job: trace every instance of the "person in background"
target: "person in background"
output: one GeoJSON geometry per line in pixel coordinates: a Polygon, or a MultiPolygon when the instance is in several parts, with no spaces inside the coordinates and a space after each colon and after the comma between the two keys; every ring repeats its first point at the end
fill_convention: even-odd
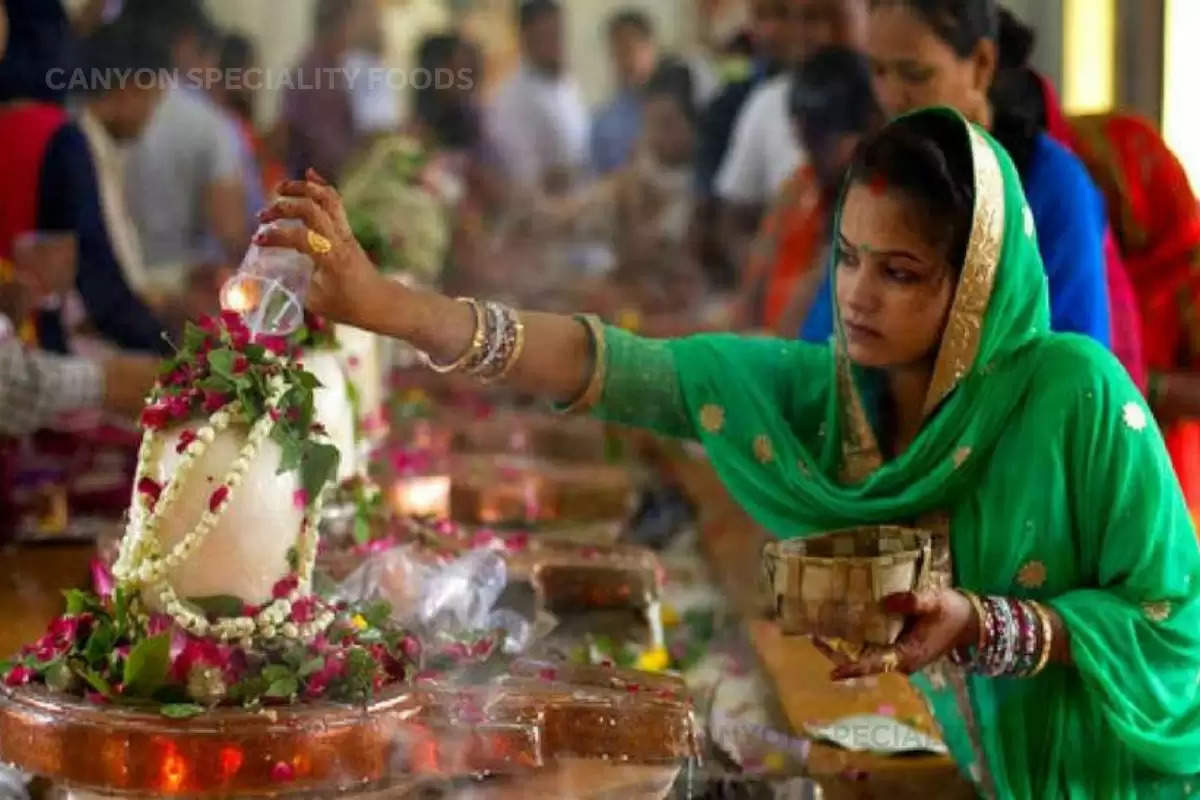
{"type": "MultiPolygon", "coordinates": [[[[1103,244],[1107,221],[1103,200],[1079,159],[1022,116],[993,101],[992,92],[998,66],[999,16],[994,0],[873,0],[869,28],[868,47],[877,95],[886,114],[893,116],[925,106],[948,105],[991,131],[1012,156],[1020,174],[1032,214],[1027,224],[1036,231],[1049,284],[1052,326],[1058,331],[1082,333],[1108,346],[1110,342],[1110,315],[1103,244]]],[[[834,330],[832,285],[827,276],[801,333],[807,341],[826,342],[834,330]]]]}
{"type": "Polygon", "coordinates": [[[158,378],[159,358],[123,352],[98,360],[50,352],[32,347],[19,336],[16,326],[40,303],[69,291],[75,280],[74,252],[63,252],[58,243],[42,242],[20,249],[11,263],[0,259],[0,269],[8,275],[8,281],[0,283],[0,437],[22,436],[52,424],[60,415],[84,410],[103,410],[133,418],[141,410],[146,396],[158,378]]]}
{"type": "Polygon", "coordinates": [[[256,214],[265,205],[267,187],[276,185],[284,176],[280,174],[268,176],[262,164],[265,149],[256,133],[253,123],[255,98],[244,77],[257,63],[254,45],[246,36],[228,31],[221,36],[218,48],[218,65],[224,77],[209,88],[210,96],[231,123],[238,136],[238,149],[242,167],[241,179],[244,189],[248,225],[253,227],[256,214]]]}
{"type": "Polygon", "coordinates": [[[367,0],[360,5],[361,11],[355,18],[350,47],[344,58],[344,65],[349,75],[352,119],[356,136],[362,139],[396,132],[402,123],[399,96],[389,80],[382,79],[385,66],[383,58],[385,44],[379,6],[377,0],[367,0]]]}
{"type": "MultiPolygon", "coordinates": [[[[739,115],[730,146],[716,179],[716,191],[722,202],[720,227],[730,261],[740,269],[749,257],[749,249],[764,210],[775,197],[785,182],[807,159],[797,140],[788,107],[791,73],[785,72],[766,82],[754,92],[739,115]]],[[[838,46],[861,50],[865,42],[867,0],[793,0],[788,21],[790,49],[788,67],[793,66],[821,47],[838,46]]]]}
{"type": "Polygon", "coordinates": [[[313,11],[313,46],[294,71],[294,83],[283,88],[282,113],[287,132],[287,166],[289,174],[298,176],[311,167],[335,182],[340,178],[342,170],[358,145],[352,94],[343,62],[351,48],[361,41],[360,34],[366,24],[360,21],[372,12],[373,0],[318,0],[313,11]]]}
{"type": "MultiPolygon", "coordinates": [[[[1061,135],[1060,126],[1051,122],[1063,117],[1055,92],[1043,92],[1043,79],[1027,65],[1035,43],[1035,33],[1007,9],[1001,8],[999,12],[999,31],[998,46],[1000,61],[991,94],[995,105],[1005,108],[1009,117],[1014,120],[1023,120],[1025,129],[1039,133],[1043,132],[1074,153],[1074,146],[1069,137],[1061,135]]],[[[1104,229],[1103,248],[1110,317],[1110,342],[1113,353],[1126,368],[1136,385],[1145,390],[1148,378],[1142,335],[1143,324],[1136,295],[1110,223],[1104,229]]],[[[1110,220],[1105,203],[1106,221],[1110,220]]]]}
{"type": "Polygon", "coordinates": [[[639,10],[627,9],[613,14],[608,24],[608,41],[618,87],[614,96],[594,113],[591,135],[592,164],[598,174],[603,175],[614,171],[628,164],[642,130],[644,89],[660,65],[660,55],[653,25],[649,17],[639,10]]]}
{"type": "MultiPolygon", "coordinates": [[[[16,94],[0,96],[0,259],[12,261],[21,244],[51,235],[71,237],[77,249],[78,269],[71,272],[89,322],[104,339],[123,349],[164,353],[168,347],[162,338],[163,328],[151,310],[131,289],[125,277],[120,256],[122,239],[110,231],[102,194],[103,176],[83,131],[59,104],[34,99],[46,78],[42,75],[34,86],[23,92],[15,81],[4,85],[16,94]]],[[[102,115],[116,135],[134,134],[157,102],[160,90],[133,85],[111,88],[91,111],[102,115]]],[[[44,349],[65,354],[69,349],[69,339],[62,313],[63,298],[45,292],[33,310],[32,337],[44,349]]],[[[31,66],[19,62],[27,56],[32,64],[48,63],[30,42],[54,42],[54,37],[32,34],[21,49],[7,52],[0,67],[8,75],[32,74],[31,66]]],[[[153,68],[161,66],[151,45],[143,52],[125,56],[153,68]]],[[[115,42],[125,34],[105,34],[106,45],[90,48],[91,53],[115,54],[115,42]]],[[[28,32],[29,19],[13,17],[13,29],[28,32]]]]}
{"type": "Polygon", "coordinates": [[[818,51],[796,68],[790,84],[789,108],[798,138],[812,162],[798,167],[776,198],[758,231],[743,276],[740,312],[734,323],[738,328],[765,328],[784,338],[797,335],[828,264],[833,212],[847,169],[860,142],[882,125],[883,118],[873,91],[869,65],[864,55],[851,49],[834,47],[818,51]]]}
{"type": "MultiPolygon", "coordinates": [[[[50,423],[61,413],[101,408],[117,413],[134,414],[141,408],[145,396],[157,378],[158,361],[150,356],[117,355],[100,363],[83,358],[46,352],[32,348],[18,335],[17,328],[43,300],[69,292],[75,283],[77,263],[77,239],[71,235],[54,243],[43,241],[15,248],[8,259],[0,258],[0,436],[22,436],[50,423]]],[[[8,38],[8,14],[5,0],[0,0],[0,58],[5,57],[8,38]]],[[[0,182],[0,194],[7,194],[10,172],[0,182]]]]}
{"type": "Polygon", "coordinates": [[[615,233],[619,267],[618,279],[641,284],[644,310],[679,312],[682,307],[693,308],[702,298],[705,283],[698,266],[690,256],[687,241],[693,193],[697,114],[690,70],[681,63],[654,76],[644,88],[644,116],[643,145],[630,164],[617,174],[615,189],[615,233]]]}
{"type": "Polygon", "coordinates": [[[487,122],[488,134],[499,158],[499,165],[517,192],[560,196],[579,186],[589,171],[589,117],[578,86],[567,74],[564,49],[564,24],[562,8],[556,0],[521,0],[518,10],[522,60],[515,73],[497,92],[487,122]]]}
{"type": "Polygon", "coordinates": [[[180,80],[171,84],[144,134],[130,147],[126,172],[127,203],[139,229],[147,270],[156,294],[165,297],[179,295],[196,271],[239,261],[249,240],[239,135],[233,123],[203,89],[204,74],[218,65],[219,33],[197,0],[174,0],[169,4],[151,0],[127,0],[120,20],[142,28],[146,37],[165,42],[180,80]]]}

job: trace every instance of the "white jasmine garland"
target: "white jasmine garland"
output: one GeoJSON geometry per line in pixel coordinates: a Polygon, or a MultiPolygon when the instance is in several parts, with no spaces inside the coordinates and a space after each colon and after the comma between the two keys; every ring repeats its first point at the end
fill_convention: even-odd
{"type": "MultiPolygon", "coordinates": [[[[186,562],[217,524],[262,445],[269,436],[288,386],[282,375],[271,376],[265,414],[255,421],[242,448],[221,483],[227,493],[217,507],[204,512],[196,525],[164,556],[160,557],[159,525],[175,504],[191,467],[243,409],[235,400],[212,414],[182,454],[182,459],[156,502],[143,493],[135,504],[114,570],[116,579],[157,592],[161,608],[182,628],[195,636],[214,636],[223,641],[239,640],[247,647],[251,645],[255,632],[266,638],[275,638],[281,631],[286,638],[312,638],[332,624],[334,616],[326,611],[302,626],[289,621],[293,603],[308,593],[316,557],[316,533],[322,498],[316,497],[309,508],[298,539],[296,572],[299,587],[286,598],[276,599],[254,617],[244,616],[225,618],[212,623],[178,598],[166,574],[186,562]]],[[[143,435],[135,478],[136,485],[151,474],[162,449],[162,434],[150,429],[143,435]]]]}

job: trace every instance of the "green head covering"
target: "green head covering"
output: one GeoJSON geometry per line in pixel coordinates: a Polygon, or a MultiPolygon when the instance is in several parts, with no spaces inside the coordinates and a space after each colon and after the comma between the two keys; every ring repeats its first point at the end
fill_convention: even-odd
{"type": "Polygon", "coordinates": [[[716,469],[739,502],[763,525],[782,538],[865,522],[897,521],[948,505],[973,479],[972,465],[982,463],[1025,391],[1036,361],[1021,356],[1049,334],[1049,295],[1033,222],[1016,168],[1005,151],[991,136],[949,108],[917,111],[891,124],[923,115],[941,115],[955,120],[971,153],[974,173],[974,210],[967,250],[927,396],[925,426],[905,453],[884,463],[872,420],[879,374],[851,365],[840,320],[834,349],[763,340],[760,363],[744,346],[737,349],[740,364],[732,365],[724,349],[734,337],[700,337],[672,343],[685,399],[700,412],[711,397],[708,419],[722,418],[719,430],[706,430],[704,442],[716,469]],[[764,370],[780,371],[781,358],[795,367],[775,380],[787,382],[788,408],[779,406],[777,387],[762,386],[764,370]],[[731,379],[746,388],[732,397],[724,388],[731,379]]]}

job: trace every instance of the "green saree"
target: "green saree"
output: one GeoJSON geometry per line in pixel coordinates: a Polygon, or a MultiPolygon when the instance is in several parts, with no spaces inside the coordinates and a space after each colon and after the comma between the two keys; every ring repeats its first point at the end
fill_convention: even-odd
{"type": "Polygon", "coordinates": [[[975,168],[975,208],[970,242],[926,401],[926,424],[912,445],[896,459],[883,459],[874,428],[881,377],[848,362],[841,335],[829,346],[718,334],[654,342],[608,327],[597,335],[604,384],[593,413],[606,419],[700,440],[729,491],[757,521],[782,539],[865,523],[917,523],[935,529],[941,580],[976,592],[1036,599],[1055,607],[1069,629],[1075,666],[1052,666],[1035,679],[984,678],[940,662],[913,679],[928,696],[952,753],[983,796],[1006,798],[1131,798],[1187,796],[1200,773],[1200,596],[1200,549],[1158,429],[1135,386],[1112,355],[1085,338],[1050,333],[1047,291],[1032,218],[1016,170],[999,144],[963,120],[975,168]]]}

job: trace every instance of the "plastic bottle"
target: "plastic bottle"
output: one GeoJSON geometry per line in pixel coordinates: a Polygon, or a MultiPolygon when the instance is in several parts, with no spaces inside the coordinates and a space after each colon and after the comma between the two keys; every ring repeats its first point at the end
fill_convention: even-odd
{"type": "MultiPolygon", "coordinates": [[[[304,305],[315,263],[308,255],[290,248],[263,247],[251,244],[236,274],[221,289],[221,308],[241,314],[253,335],[287,336],[303,324],[304,305]]],[[[279,227],[304,227],[297,220],[280,220],[258,228],[279,227]]]]}

